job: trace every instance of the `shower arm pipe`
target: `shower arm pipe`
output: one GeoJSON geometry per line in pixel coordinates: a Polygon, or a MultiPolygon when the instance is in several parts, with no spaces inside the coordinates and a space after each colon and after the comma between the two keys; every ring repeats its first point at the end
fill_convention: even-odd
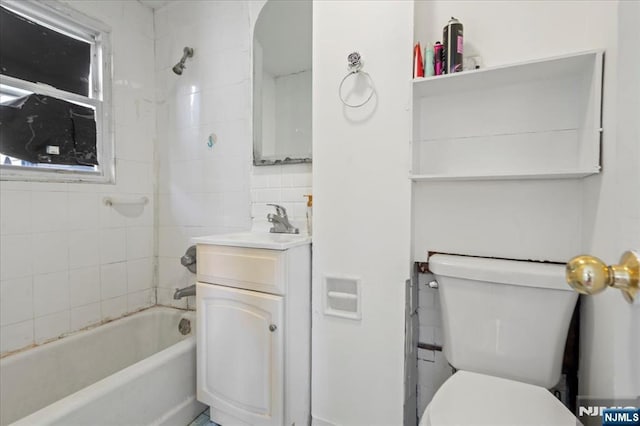
{"type": "Polygon", "coordinates": [[[183,50],[183,54],[182,57],[176,65],[172,68],[173,72],[177,74],[177,75],[181,75],[184,69],[186,68],[185,63],[187,58],[189,58],[193,57],[194,53],[194,49],[190,47],[186,46],[185,46],[183,50]]]}

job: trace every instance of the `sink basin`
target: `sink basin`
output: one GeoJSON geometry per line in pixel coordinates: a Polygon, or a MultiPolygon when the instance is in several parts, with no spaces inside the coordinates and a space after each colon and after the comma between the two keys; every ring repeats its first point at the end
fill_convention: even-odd
{"type": "Polygon", "coordinates": [[[240,233],[235,233],[214,235],[192,238],[192,242],[198,244],[204,244],[267,249],[278,250],[285,250],[302,245],[309,244],[311,240],[310,236],[299,234],[287,234],[260,232],[242,232],[240,233]]]}

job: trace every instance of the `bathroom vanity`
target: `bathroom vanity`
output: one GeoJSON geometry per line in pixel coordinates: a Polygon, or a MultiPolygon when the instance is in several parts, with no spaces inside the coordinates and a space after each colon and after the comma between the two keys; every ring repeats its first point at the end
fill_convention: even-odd
{"type": "Polygon", "coordinates": [[[210,419],[220,424],[275,425],[307,425],[310,418],[310,344],[311,314],[310,310],[311,256],[310,239],[306,236],[248,232],[195,238],[197,246],[197,399],[210,406],[210,419]]]}

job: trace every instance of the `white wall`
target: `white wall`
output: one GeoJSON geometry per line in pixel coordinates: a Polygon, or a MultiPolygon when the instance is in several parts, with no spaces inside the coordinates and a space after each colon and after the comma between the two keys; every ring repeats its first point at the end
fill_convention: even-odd
{"type": "Polygon", "coordinates": [[[409,278],[410,184],[408,179],[409,161],[408,144],[410,137],[412,2],[366,1],[320,2],[313,4],[313,171],[314,199],[312,391],[312,412],[314,424],[372,425],[397,425],[403,422],[403,385],[405,280],[409,278]],[[324,316],[322,306],[323,278],[325,274],[361,277],[362,321],[324,316]],[[360,52],[377,89],[377,96],[365,107],[353,110],[343,107],[337,95],[338,85],[347,72],[346,58],[354,49],[360,52]]]}
{"type": "Polygon", "coordinates": [[[113,102],[116,160],[116,185],[44,183],[4,181],[0,182],[0,278],[0,352],[6,352],[51,339],[68,332],[154,304],[156,295],[153,288],[154,194],[153,158],[155,133],[155,115],[153,65],[153,19],[151,11],[137,2],[123,1],[66,1],[70,6],[110,26],[113,58],[113,102]],[[147,196],[151,201],[140,215],[127,217],[102,203],[103,196],[147,196]]]}
{"type": "MultiPolygon", "coordinates": [[[[624,250],[640,245],[640,208],[636,197],[631,200],[625,195],[639,192],[637,120],[638,114],[637,95],[629,95],[630,88],[637,90],[637,58],[629,54],[637,48],[638,3],[613,1],[499,2],[432,1],[416,3],[416,41],[432,43],[441,39],[442,27],[452,15],[459,18],[465,26],[465,54],[480,54],[487,66],[497,65],[596,48],[606,48],[604,99],[603,173],[583,180],[520,182],[423,183],[414,185],[415,260],[423,260],[429,250],[564,262],[574,255],[588,253],[601,257],[609,263],[615,262],[624,250]]],[[[581,343],[581,393],[605,396],[638,394],[638,370],[631,365],[632,352],[632,333],[637,333],[638,313],[623,302],[620,294],[610,291],[602,295],[584,298],[581,343]]]]}
{"type": "Polygon", "coordinates": [[[187,307],[187,298],[174,302],[172,295],[175,288],[192,284],[196,278],[181,265],[179,259],[190,244],[190,237],[250,229],[251,112],[250,105],[250,35],[248,2],[208,1],[182,1],[172,3],[156,11],[155,16],[157,97],[158,101],[158,203],[159,263],[158,304],[187,307]],[[185,45],[194,48],[194,57],[186,61],[186,68],[180,77],[170,70],[180,58],[185,45]],[[207,146],[212,133],[218,138],[212,147],[207,146]]]}

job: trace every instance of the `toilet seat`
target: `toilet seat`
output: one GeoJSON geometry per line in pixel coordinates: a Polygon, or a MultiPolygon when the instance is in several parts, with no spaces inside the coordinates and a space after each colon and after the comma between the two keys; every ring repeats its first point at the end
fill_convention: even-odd
{"type": "Polygon", "coordinates": [[[511,380],[471,372],[459,371],[446,381],[436,393],[423,415],[420,422],[421,426],[483,425],[502,426],[530,425],[551,426],[574,426],[578,423],[576,417],[556,398],[547,390],[541,387],[511,380]]]}

